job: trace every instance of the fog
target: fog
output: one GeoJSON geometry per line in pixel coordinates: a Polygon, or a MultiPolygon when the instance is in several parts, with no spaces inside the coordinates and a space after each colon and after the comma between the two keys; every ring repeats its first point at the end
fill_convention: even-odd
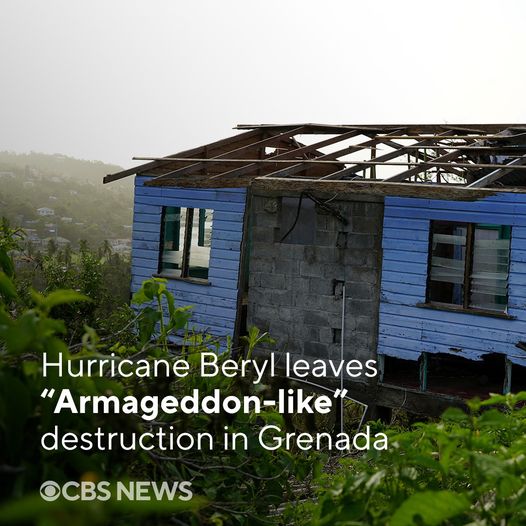
{"type": "Polygon", "coordinates": [[[322,122],[326,123],[467,122],[526,122],[526,62],[523,56],[526,45],[526,3],[522,1],[389,1],[363,2],[341,1],[255,1],[94,0],[0,0],[0,150],[33,151],[62,154],[131,166],[133,155],[166,155],[228,135],[236,123],[322,122]]]}

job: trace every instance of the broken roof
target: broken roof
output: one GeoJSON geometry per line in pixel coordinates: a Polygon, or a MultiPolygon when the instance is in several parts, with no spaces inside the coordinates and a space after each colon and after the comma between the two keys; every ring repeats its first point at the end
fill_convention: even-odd
{"type": "Polygon", "coordinates": [[[165,157],[134,157],[148,162],[139,166],[106,176],[103,181],[107,183],[134,174],[152,177],[144,184],[154,186],[184,186],[214,188],[254,186],[278,189],[344,191],[371,193],[389,193],[389,188],[402,195],[412,195],[418,190],[427,189],[431,194],[447,196],[466,195],[465,190],[473,190],[472,194],[487,193],[474,190],[500,188],[526,192],[526,124],[427,124],[337,125],[315,124],[245,124],[236,127],[243,132],[227,138],[165,157]]]}

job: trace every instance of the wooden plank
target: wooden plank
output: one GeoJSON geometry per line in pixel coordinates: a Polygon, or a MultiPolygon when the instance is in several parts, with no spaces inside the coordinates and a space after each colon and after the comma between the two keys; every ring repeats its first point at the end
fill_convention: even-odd
{"type": "Polygon", "coordinates": [[[487,186],[501,178],[505,175],[511,172],[519,166],[526,164],[526,156],[523,156],[510,162],[505,165],[506,167],[496,169],[489,174],[479,179],[468,185],[468,188],[481,188],[487,186]]]}
{"type": "MultiPolygon", "coordinates": [[[[225,201],[243,203],[245,198],[246,190],[241,188],[229,189],[212,189],[171,187],[149,187],[144,187],[136,188],[136,197],[154,197],[160,200],[165,198],[178,198],[186,200],[225,201]]],[[[164,204],[162,201],[157,204],[164,204]]]]}
{"type": "Polygon", "coordinates": [[[240,255],[240,251],[224,250],[219,248],[215,248],[214,245],[211,250],[210,258],[214,260],[218,259],[225,260],[237,261],[239,264],[240,255]]]}
{"type": "Polygon", "coordinates": [[[401,283],[396,281],[392,282],[386,279],[382,279],[381,293],[385,292],[390,293],[403,293],[407,295],[412,295],[416,297],[425,297],[426,289],[426,283],[423,283],[411,285],[406,283],[401,283]]]}
{"type": "MultiPolygon", "coordinates": [[[[390,182],[407,180],[410,176],[416,175],[427,169],[426,164],[422,164],[390,177],[385,180],[390,182]]],[[[433,166],[438,166],[438,163],[448,162],[457,158],[463,154],[462,150],[455,150],[434,159],[433,166]]],[[[509,135],[505,135],[508,131],[505,129],[499,132],[495,137],[497,138],[502,137],[509,137],[509,135]]],[[[484,145],[481,141],[476,140],[469,144],[472,146],[484,145]]],[[[466,138],[471,140],[477,137],[466,137],[466,138]]],[[[482,139],[487,139],[487,136],[481,136],[482,139]]],[[[456,163],[455,166],[461,166],[461,163],[456,163]]],[[[478,164],[477,167],[483,167],[482,164],[478,164]]],[[[470,167],[467,165],[463,167],[470,167]]]]}
{"type": "Polygon", "coordinates": [[[396,227],[392,228],[384,228],[384,238],[399,239],[406,240],[423,241],[427,242],[429,238],[428,230],[417,230],[403,229],[397,230],[396,227]]]}
{"type": "Polygon", "coordinates": [[[134,260],[136,258],[138,258],[152,260],[156,262],[158,261],[159,257],[159,251],[157,250],[144,249],[134,248],[133,253],[134,260]]]}
{"type": "MultiPolygon", "coordinates": [[[[515,207],[522,207],[521,210],[526,210],[526,193],[509,191],[505,189],[499,189],[499,191],[493,191],[489,194],[480,196],[476,201],[489,209],[492,205],[494,210],[498,208],[494,205],[505,206],[511,205],[515,207]]],[[[394,195],[386,198],[386,204],[393,206],[420,207],[424,204],[431,207],[443,207],[443,200],[422,198],[418,199],[414,198],[398,197],[394,195]]],[[[463,207],[464,205],[451,202],[449,205],[455,208],[463,207]]],[[[469,195],[469,191],[462,190],[465,195],[469,195]]],[[[469,199],[465,203],[473,203],[473,200],[469,199]]]]}
{"type": "Polygon", "coordinates": [[[228,231],[216,232],[214,238],[217,239],[228,241],[234,241],[241,242],[242,234],[241,230],[236,232],[232,231],[228,231]]]}
{"type": "Polygon", "coordinates": [[[239,268],[239,260],[235,260],[219,258],[214,258],[210,263],[210,267],[219,267],[222,269],[227,269],[232,270],[237,272],[239,268]]]}
{"type": "Polygon", "coordinates": [[[237,298],[238,285],[236,279],[223,279],[215,277],[208,277],[212,287],[216,288],[227,289],[234,291],[237,298]]]}
{"type": "Polygon", "coordinates": [[[241,221],[237,220],[238,221],[223,220],[218,214],[213,217],[213,227],[219,230],[224,231],[238,231],[241,227],[241,221]]]}
{"type": "Polygon", "coordinates": [[[501,213],[508,214],[515,214],[519,212],[519,208],[523,208],[523,211],[526,212],[526,206],[522,206],[512,202],[498,202],[487,200],[483,200],[472,202],[464,202],[460,201],[444,203],[444,201],[396,198],[390,199],[386,202],[386,206],[389,210],[396,210],[409,208],[413,209],[440,210],[448,209],[449,210],[497,214],[501,213]]]}
{"type": "Polygon", "coordinates": [[[212,247],[221,249],[234,251],[239,252],[241,247],[240,246],[240,242],[236,241],[231,241],[219,239],[213,239],[212,242],[212,247]]]}
{"type": "MultiPolygon", "coordinates": [[[[167,278],[167,287],[174,296],[178,303],[195,304],[204,304],[224,307],[224,311],[223,315],[233,320],[232,306],[236,304],[237,290],[232,288],[206,286],[181,280],[172,280],[167,278]]],[[[135,277],[133,282],[134,286],[140,287],[142,274],[139,272],[135,277]]]]}
{"type": "Polygon", "coordinates": [[[146,223],[152,223],[160,225],[161,218],[160,214],[150,214],[138,212],[134,214],[134,220],[135,222],[146,223]]]}
{"type": "MultiPolygon", "coordinates": [[[[212,150],[247,140],[251,140],[256,137],[261,137],[262,131],[260,130],[253,130],[225,138],[219,140],[211,143],[187,150],[179,152],[167,157],[182,156],[188,157],[200,155],[205,149],[212,150]]],[[[135,167],[112,174],[108,174],[103,179],[103,183],[105,184],[119,180],[130,175],[153,169],[166,163],[166,161],[158,160],[143,164],[137,167],[135,167]]]]}
{"type": "Polygon", "coordinates": [[[505,375],[503,387],[503,393],[508,395],[511,391],[512,387],[512,364],[509,360],[505,360],[505,375]]]}
{"type": "Polygon", "coordinates": [[[419,242],[403,240],[400,240],[396,238],[383,238],[382,242],[382,246],[383,250],[398,250],[410,252],[419,252],[428,253],[429,246],[428,242],[419,242]]]}
{"type": "Polygon", "coordinates": [[[447,354],[473,360],[480,360],[484,355],[491,351],[486,351],[464,347],[461,352],[453,350],[456,346],[452,345],[443,344],[436,342],[432,342],[405,340],[401,338],[379,335],[379,341],[381,344],[400,349],[409,350],[420,353],[447,354]]]}
{"type": "Polygon", "coordinates": [[[515,225],[526,226],[526,216],[508,214],[502,213],[502,214],[486,212],[480,212],[467,210],[427,209],[411,208],[403,209],[401,208],[389,210],[388,217],[399,217],[418,218],[432,220],[444,220],[464,222],[501,224],[502,225],[515,225]]]}
{"type": "Polygon", "coordinates": [[[402,284],[419,285],[426,285],[426,277],[418,274],[401,273],[394,271],[390,271],[383,269],[382,274],[382,280],[394,283],[394,282],[402,284]]]}
{"type": "Polygon", "coordinates": [[[427,391],[428,383],[428,357],[426,353],[422,353],[420,358],[419,371],[419,385],[420,391],[427,391]]]}
{"type": "Polygon", "coordinates": [[[154,223],[149,223],[135,222],[135,220],[132,227],[134,232],[144,232],[157,233],[158,236],[159,234],[159,225],[154,223]]]}
{"type": "Polygon", "coordinates": [[[209,280],[222,279],[237,280],[238,276],[238,269],[233,270],[231,269],[226,269],[219,267],[212,266],[209,270],[209,280]]]}
{"type": "MultiPolygon", "coordinates": [[[[380,141],[374,138],[356,145],[351,145],[343,149],[338,150],[338,151],[322,155],[316,158],[317,161],[326,162],[331,162],[339,157],[354,153],[369,147],[376,146],[380,141]]],[[[304,170],[305,168],[303,160],[302,162],[289,167],[264,175],[265,178],[269,178],[289,177],[304,170]]]]}
{"type": "Polygon", "coordinates": [[[385,290],[381,292],[380,298],[382,302],[398,304],[399,305],[414,306],[419,303],[423,303],[425,300],[425,296],[421,295],[406,294],[402,292],[390,292],[385,290]]]}
{"type": "Polygon", "coordinates": [[[431,330],[440,333],[444,333],[475,338],[480,336],[483,339],[493,341],[502,341],[514,344],[525,335],[519,331],[511,331],[504,328],[498,328],[476,327],[457,321],[457,323],[448,323],[437,320],[430,320],[408,316],[394,315],[383,313],[381,316],[381,326],[386,325],[394,327],[406,327],[411,329],[424,330],[422,329],[431,330]]]}
{"type": "MultiPolygon", "coordinates": [[[[289,137],[302,132],[305,128],[305,126],[301,126],[285,131],[260,140],[226,152],[213,157],[214,160],[223,160],[228,158],[235,157],[249,149],[253,149],[262,148],[268,145],[274,144],[281,139],[289,137]]],[[[176,178],[194,173],[207,167],[207,163],[203,161],[199,161],[199,162],[173,170],[158,176],[153,179],[157,182],[171,178],[176,178]]]]}
{"type": "MultiPolygon", "coordinates": [[[[328,197],[332,197],[336,192],[342,197],[362,195],[372,196],[399,196],[423,198],[428,197],[435,199],[473,201],[493,195],[498,192],[494,189],[483,188],[479,189],[468,189],[462,186],[426,184],[387,183],[381,180],[356,180],[350,181],[328,180],[309,180],[301,177],[291,178],[283,177],[277,178],[273,177],[265,178],[261,177],[253,180],[250,187],[254,193],[261,192],[275,192],[280,193],[284,192],[291,193],[304,191],[316,194],[323,193],[328,197]]],[[[517,190],[498,189],[499,193],[505,192],[518,193],[517,190]]]]}
{"type": "Polygon", "coordinates": [[[416,166],[393,176],[384,179],[384,182],[394,182],[407,180],[410,177],[418,174],[437,163],[445,163],[446,161],[450,161],[459,157],[462,155],[462,151],[458,150],[453,151],[435,158],[433,163],[422,163],[416,166]]]}
{"type": "MultiPolygon", "coordinates": [[[[304,154],[315,152],[321,148],[352,138],[360,134],[360,132],[355,131],[351,131],[310,145],[303,146],[297,149],[282,153],[271,157],[267,160],[281,160],[289,158],[295,158],[299,155],[306,155],[304,154]]],[[[226,172],[220,175],[220,177],[238,177],[253,172],[257,167],[257,163],[252,163],[252,164],[226,172]]],[[[317,158],[321,159],[325,156],[321,155],[317,158]]],[[[267,174],[262,177],[268,177],[271,174],[267,174]]]]}
{"type": "Polygon", "coordinates": [[[392,347],[386,344],[383,341],[378,343],[378,354],[380,355],[394,357],[407,360],[414,361],[418,361],[421,354],[422,353],[418,351],[408,350],[402,348],[392,347]]]}
{"type": "MultiPolygon", "coordinates": [[[[161,203],[165,206],[177,206],[189,208],[189,207],[213,209],[215,211],[221,211],[232,212],[230,211],[241,212],[244,210],[244,203],[229,202],[214,200],[209,201],[205,200],[198,201],[185,199],[174,197],[164,197],[161,203]]],[[[140,196],[136,198],[136,203],[159,205],[159,198],[143,197],[140,196]]]]}
{"type": "MultiPolygon", "coordinates": [[[[398,147],[395,151],[376,157],[374,163],[383,164],[387,161],[399,157],[408,151],[404,146],[389,141],[391,145],[395,145],[398,147]]],[[[365,169],[367,166],[358,165],[356,166],[349,167],[321,178],[322,180],[329,179],[337,179],[345,176],[349,176],[357,173],[365,169]]],[[[416,143],[414,146],[424,146],[430,143],[429,138],[416,143]]],[[[450,135],[451,131],[446,131],[439,135],[439,137],[445,137],[450,135]]],[[[382,139],[386,139],[386,137],[382,137],[382,139]]]]}
{"type": "Polygon", "coordinates": [[[385,323],[383,323],[380,329],[379,333],[386,336],[392,336],[404,338],[419,341],[422,336],[422,329],[415,329],[402,326],[389,325],[385,323]]]}
{"type": "MultiPolygon", "coordinates": [[[[454,130],[472,133],[496,133],[508,128],[518,130],[526,130],[526,124],[514,123],[501,123],[485,124],[477,123],[473,124],[467,123],[446,124],[442,123],[436,124],[395,123],[353,124],[345,124],[331,125],[316,123],[310,123],[306,124],[314,133],[334,133],[346,131],[350,129],[366,131],[377,133],[402,129],[408,134],[439,133],[448,130],[454,130]]],[[[288,126],[296,126],[299,124],[238,124],[235,128],[239,130],[273,128],[278,128],[288,126]]]]}
{"type": "Polygon", "coordinates": [[[384,250],[384,260],[399,261],[427,265],[428,259],[428,255],[427,251],[408,251],[398,250],[384,250]]]}
{"type": "Polygon", "coordinates": [[[512,319],[506,319],[488,316],[478,316],[473,314],[421,308],[414,305],[409,307],[393,304],[389,304],[385,303],[380,305],[380,312],[405,317],[423,320],[425,323],[438,322],[442,323],[460,324],[473,327],[492,328],[501,330],[526,332],[526,313],[521,313],[522,318],[512,319]]]}
{"type": "Polygon", "coordinates": [[[429,230],[429,221],[426,220],[410,218],[410,219],[395,217],[384,216],[384,220],[383,224],[384,228],[408,229],[409,230],[429,230]]]}
{"type": "Polygon", "coordinates": [[[155,250],[158,254],[160,245],[159,241],[149,241],[133,239],[132,242],[132,249],[153,250],[155,250]]]}

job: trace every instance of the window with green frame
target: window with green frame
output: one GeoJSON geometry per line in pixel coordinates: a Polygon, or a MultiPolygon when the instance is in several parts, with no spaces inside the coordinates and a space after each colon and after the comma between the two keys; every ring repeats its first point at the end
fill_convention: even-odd
{"type": "Polygon", "coordinates": [[[213,214],[213,210],[209,209],[192,208],[165,206],[162,211],[162,221],[161,244],[159,263],[159,272],[162,276],[207,280],[209,269],[213,214]]]}
{"type": "Polygon", "coordinates": [[[477,310],[506,312],[508,299],[508,281],[510,258],[511,227],[501,225],[444,221],[432,221],[429,260],[429,272],[427,292],[427,302],[457,306],[469,310],[477,310]]]}

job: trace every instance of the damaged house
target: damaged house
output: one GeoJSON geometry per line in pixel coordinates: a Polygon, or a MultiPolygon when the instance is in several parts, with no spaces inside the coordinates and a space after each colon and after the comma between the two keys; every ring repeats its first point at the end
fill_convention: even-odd
{"type": "Polygon", "coordinates": [[[241,125],[238,135],[162,158],[137,158],[146,164],[106,176],[105,183],[135,174],[135,198],[132,259],[132,290],[136,290],[145,278],[163,276],[180,305],[193,305],[192,325],[221,339],[231,336],[235,343],[251,324],[270,331],[280,349],[308,359],[339,359],[342,349],[346,359],[377,360],[381,374],[368,383],[348,381],[351,395],[384,408],[403,406],[411,411],[433,413],[456,400],[489,393],[526,389],[526,125],[334,125],[302,124],[294,125],[241,125]]]}

